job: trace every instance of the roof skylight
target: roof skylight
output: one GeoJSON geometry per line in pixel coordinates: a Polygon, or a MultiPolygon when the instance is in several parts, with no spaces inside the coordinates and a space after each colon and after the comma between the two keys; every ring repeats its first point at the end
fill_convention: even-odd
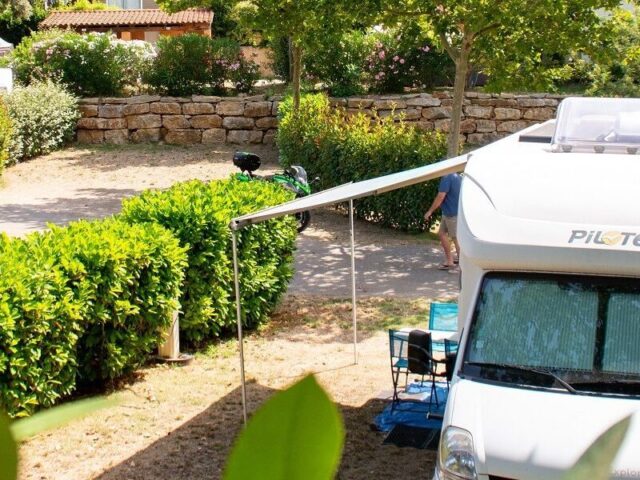
{"type": "Polygon", "coordinates": [[[552,142],[553,150],[559,152],[584,152],[637,154],[640,149],[640,99],[630,98],[566,98],[559,106],[555,132],[552,142]]]}

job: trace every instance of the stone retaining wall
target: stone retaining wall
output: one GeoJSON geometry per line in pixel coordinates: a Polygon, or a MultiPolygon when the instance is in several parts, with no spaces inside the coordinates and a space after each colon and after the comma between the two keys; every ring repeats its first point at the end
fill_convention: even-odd
{"type": "MultiPolygon", "coordinates": [[[[171,144],[215,144],[228,143],[245,144],[274,143],[277,126],[277,110],[281,97],[267,97],[263,95],[238,97],[195,96],[183,98],[144,95],[127,98],[84,98],[80,103],[82,118],[78,121],[77,138],[79,143],[106,143],[113,144],[159,142],[171,144]]],[[[475,144],[485,144],[536,123],[554,118],[558,104],[563,97],[545,94],[516,95],[512,94],[488,94],[468,92],[465,97],[461,130],[465,141],[475,144]]],[[[331,98],[332,105],[345,108],[348,113],[362,112],[372,117],[400,116],[422,129],[449,131],[452,100],[450,92],[437,92],[433,94],[416,94],[343,98],[331,98]]]]}

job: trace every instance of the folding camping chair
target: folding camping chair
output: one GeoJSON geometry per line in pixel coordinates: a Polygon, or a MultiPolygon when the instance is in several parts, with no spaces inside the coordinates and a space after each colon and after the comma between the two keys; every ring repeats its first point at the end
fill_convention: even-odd
{"type": "Polygon", "coordinates": [[[431,384],[429,402],[429,411],[431,411],[431,406],[434,399],[437,407],[439,407],[439,401],[437,396],[436,381],[436,377],[445,377],[446,374],[439,371],[438,365],[446,365],[446,360],[433,358],[432,339],[431,333],[420,330],[413,330],[409,333],[408,346],[408,369],[410,373],[422,375],[422,383],[424,383],[424,377],[429,375],[431,384]]]}
{"type": "Polygon", "coordinates": [[[430,306],[428,330],[432,335],[432,347],[433,351],[444,352],[445,348],[444,339],[451,339],[452,335],[458,331],[458,305],[455,303],[444,303],[432,302],[430,306]]]}
{"type": "Polygon", "coordinates": [[[408,332],[403,332],[395,330],[389,330],[389,341],[390,353],[391,369],[393,385],[393,394],[392,409],[399,400],[398,393],[398,383],[400,375],[403,373],[405,374],[405,390],[407,385],[409,372],[408,368],[409,364],[408,359],[408,332]]]}
{"type": "Polygon", "coordinates": [[[414,330],[410,332],[405,331],[389,330],[389,338],[391,369],[394,392],[393,390],[392,411],[399,400],[398,389],[399,378],[401,374],[405,373],[405,390],[407,385],[409,372],[420,375],[423,383],[425,376],[431,376],[431,387],[429,409],[434,398],[436,406],[440,406],[436,391],[435,378],[444,376],[438,372],[438,365],[445,364],[445,360],[438,360],[433,357],[431,347],[432,343],[430,333],[419,330],[414,330]]]}

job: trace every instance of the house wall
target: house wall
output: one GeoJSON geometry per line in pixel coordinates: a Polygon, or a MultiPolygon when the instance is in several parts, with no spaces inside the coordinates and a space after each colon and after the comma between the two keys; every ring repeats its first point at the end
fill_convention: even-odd
{"type": "MultiPolygon", "coordinates": [[[[159,142],[171,144],[274,143],[277,126],[277,109],[282,97],[268,97],[264,95],[238,97],[195,96],[183,98],[152,96],[147,95],[127,98],[86,98],[81,100],[82,117],[77,124],[77,139],[79,143],[108,143],[113,144],[159,142]]],[[[468,143],[485,144],[529,126],[555,117],[557,107],[562,96],[542,94],[523,95],[505,94],[487,94],[470,92],[465,95],[461,137],[468,143]]],[[[449,92],[439,92],[431,94],[356,97],[331,99],[332,106],[343,108],[350,114],[363,113],[371,117],[402,116],[408,122],[425,131],[441,130],[447,132],[450,126],[452,99],[449,92]]]]}

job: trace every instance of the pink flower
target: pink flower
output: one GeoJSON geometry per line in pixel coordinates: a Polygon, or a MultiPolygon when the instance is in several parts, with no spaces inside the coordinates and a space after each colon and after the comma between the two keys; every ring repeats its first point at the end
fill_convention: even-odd
{"type": "Polygon", "coordinates": [[[393,57],[393,61],[396,62],[398,61],[400,57],[397,55],[393,57]]]}
{"type": "Polygon", "coordinates": [[[400,59],[399,62],[400,64],[404,64],[405,62],[405,60],[404,59],[400,59]]]}
{"type": "Polygon", "coordinates": [[[430,47],[428,46],[426,46],[422,48],[423,53],[424,52],[428,52],[430,51],[430,47]]]}
{"type": "Polygon", "coordinates": [[[384,50],[381,50],[378,54],[378,55],[381,60],[385,58],[385,54],[384,50]]]}

